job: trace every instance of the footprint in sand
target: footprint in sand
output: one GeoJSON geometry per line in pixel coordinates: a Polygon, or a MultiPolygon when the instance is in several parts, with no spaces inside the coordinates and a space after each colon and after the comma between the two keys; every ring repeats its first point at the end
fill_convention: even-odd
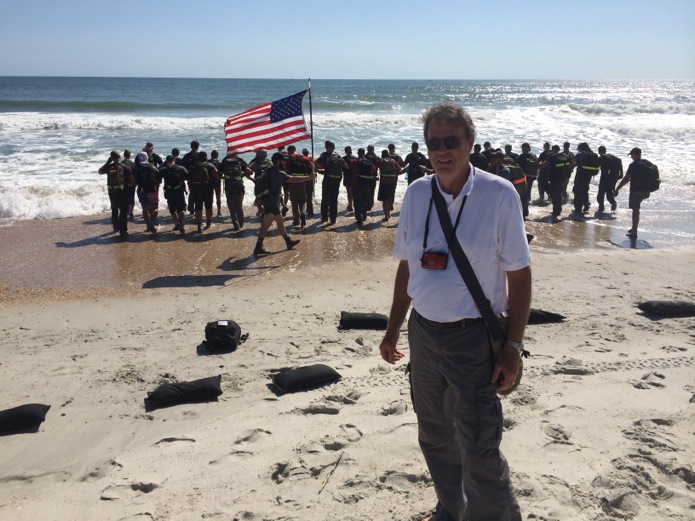
{"type": "Polygon", "coordinates": [[[666,378],[662,373],[654,372],[650,372],[642,376],[641,380],[631,382],[633,386],[637,389],[643,389],[662,388],[666,386],[661,382],[666,378]]]}
{"type": "Polygon", "coordinates": [[[195,443],[196,441],[195,439],[184,436],[173,436],[175,437],[170,437],[164,438],[155,443],[155,445],[164,444],[164,443],[185,442],[190,442],[195,443]]]}
{"type": "Polygon", "coordinates": [[[331,451],[335,451],[343,449],[351,443],[354,443],[358,441],[363,437],[363,433],[355,426],[351,424],[344,424],[340,426],[343,434],[335,437],[329,436],[324,437],[321,441],[321,444],[325,450],[331,451]]]}
{"type": "Polygon", "coordinates": [[[550,444],[574,445],[570,440],[572,433],[559,424],[549,424],[544,427],[544,432],[550,439],[549,445],[550,444]]]}
{"type": "Polygon", "coordinates": [[[100,499],[102,500],[109,501],[132,498],[144,494],[148,494],[160,486],[155,483],[133,482],[129,484],[113,485],[106,488],[101,494],[100,499]]]}
{"type": "Polygon", "coordinates": [[[235,442],[237,445],[245,443],[255,443],[262,440],[271,435],[271,432],[263,429],[258,428],[244,431],[238,437],[235,442]]]}
{"type": "Polygon", "coordinates": [[[398,400],[386,405],[382,406],[380,414],[383,416],[401,415],[406,413],[408,411],[408,407],[407,403],[403,400],[398,400]]]}

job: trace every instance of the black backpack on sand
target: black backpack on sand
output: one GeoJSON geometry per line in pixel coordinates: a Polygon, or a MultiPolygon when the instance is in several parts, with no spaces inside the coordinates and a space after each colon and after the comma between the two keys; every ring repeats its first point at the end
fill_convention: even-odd
{"type": "Polygon", "coordinates": [[[205,330],[205,342],[207,351],[212,353],[217,352],[232,352],[236,350],[238,345],[246,339],[248,335],[244,335],[243,341],[241,337],[241,329],[238,323],[232,320],[220,320],[207,323],[205,330]]]}

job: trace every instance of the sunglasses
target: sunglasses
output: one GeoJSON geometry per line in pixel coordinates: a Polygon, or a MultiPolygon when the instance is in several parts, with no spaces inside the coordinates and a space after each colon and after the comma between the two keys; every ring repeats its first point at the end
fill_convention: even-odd
{"type": "Polygon", "coordinates": [[[428,151],[435,151],[439,150],[442,142],[447,149],[452,150],[457,148],[461,146],[463,140],[457,136],[453,135],[443,138],[431,138],[425,142],[428,151]]]}

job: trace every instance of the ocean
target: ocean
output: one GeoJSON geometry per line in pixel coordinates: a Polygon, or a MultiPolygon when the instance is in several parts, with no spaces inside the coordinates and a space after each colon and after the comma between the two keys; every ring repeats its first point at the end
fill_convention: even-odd
{"type": "MultiPolygon", "coordinates": [[[[659,165],[662,181],[661,189],[642,205],[645,229],[666,230],[673,242],[695,242],[695,80],[641,81],[312,80],[311,99],[315,154],[322,152],[324,139],[334,140],[340,153],[346,144],[356,149],[373,143],[378,152],[392,142],[403,157],[414,140],[423,143],[420,114],[435,102],[449,99],[467,108],[477,127],[477,142],[490,141],[495,148],[510,143],[518,153],[522,142],[528,141],[537,155],[543,142],[576,144],[585,140],[595,152],[600,144],[629,164],[628,150],[640,146],[644,157],[659,165]]],[[[150,140],[163,158],[176,146],[184,155],[193,139],[200,141],[202,150],[225,152],[223,126],[227,117],[263,103],[279,99],[307,88],[307,80],[0,77],[0,225],[10,225],[14,220],[47,219],[104,213],[109,207],[104,178],[96,173],[112,149],[138,151],[150,140]]],[[[304,100],[304,113],[309,126],[310,105],[308,94],[304,100]]],[[[549,209],[534,208],[532,216],[546,215],[549,209]]],[[[299,149],[312,147],[310,139],[296,144],[299,149]]],[[[627,208],[627,193],[620,195],[619,204],[627,208]]],[[[400,181],[397,199],[401,197],[407,183],[400,181]]]]}

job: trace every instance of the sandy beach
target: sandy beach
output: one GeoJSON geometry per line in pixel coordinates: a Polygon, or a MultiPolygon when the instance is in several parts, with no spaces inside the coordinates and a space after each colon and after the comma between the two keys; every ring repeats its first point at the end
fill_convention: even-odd
{"type": "MultiPolygon", "coordinates": [[[[384,227],[377,217],[362,231],[344,214],[332,229],[311,223],[295,251],[283,251],[283,241],[273,233],[265,246],[275,253],[257,261],[251,255],[259,222],[253,218],[242,233],[233,234],[228,219],[203,234],[174,235],[165,219],[157,240],[141,232],[143,224],[135,223],[130,242],[120,243],[111,232],[107,217],[16,222],[0,228],[0,389],[0,410],[32,402],[52,405],[38,432],[0,436],[0,520],[27,520],[419,520],[432,510],[437,500],[419,449],[404,362],[390,367],[377,355],[381,331],[337,329],[341,311],[389,312],[396,261],[390,256],[397,218],[384,227]],[[161,383],[193,380],[221,374],[223,394],[215,401],[146,411],[143,399],[161,383]],[[269,376],[279,370],[319,363],[331,366],[343,376],[340,382],[313,390],[282,395],[276,391],[269,376]],[[250,337],[233,353],[208,355],[201,345],[207,321],[233,318],[250,337]]],[[[566,221],[557,226],[531,220],[534,285],[533,307],[566,315],[564,323],[528,326],[525,341],[531,353],[520,389],[504,399],[505,429],[502,445],[525,519],[552,521],[633,519],[692,520],[695,509],[695,318],[653,320],[635,306],[644,300],[695,300],[694,246],[663,246],[642,242],[634,250],[624,236],[626,218],[619,222],[604,226],[566,221]]]]}

